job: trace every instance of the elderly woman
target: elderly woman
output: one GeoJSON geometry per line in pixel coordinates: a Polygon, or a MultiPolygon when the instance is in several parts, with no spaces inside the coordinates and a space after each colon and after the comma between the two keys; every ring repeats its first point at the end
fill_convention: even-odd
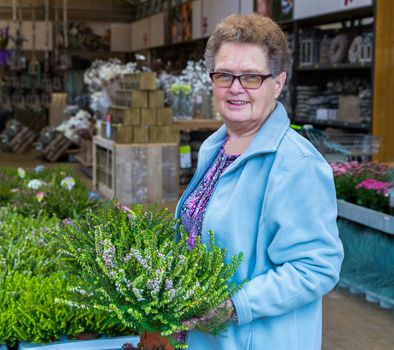
{"type": "Polygon", "coordinates": [[[336,198],[330,166],[310,143],[290,128],[288,116],[282,104],[277,101],[286,79],[289,57],[285,35],[272,20],[255,14],[230,16],[219,23],[208,42],[205,55],[212,81],[216,105],[225,125],[207,139],[201,147],[196,173],[180,200],[177,209],[177,215],[189,233],[189,243],[192,248],[195,238],[200,235],[206,242],[210,228],[215,231],[217,245],[227,249],[229,257],[240,252],[244,252],[244,260],[234,276],[235,282],[249,281],[231,300],[200,318],[185,322],[192,329],[200,322],[208,322],[217,315],[225,314],[231,325],[225,332],[217,337],[192,330],[188,332],[187,341],[190,350],[228,350],[255,349],[278,350],[313,350],[321,348],[322,319],[322,296],[330,291],[337,282],[343,255],[336,224],[336,198]]]}

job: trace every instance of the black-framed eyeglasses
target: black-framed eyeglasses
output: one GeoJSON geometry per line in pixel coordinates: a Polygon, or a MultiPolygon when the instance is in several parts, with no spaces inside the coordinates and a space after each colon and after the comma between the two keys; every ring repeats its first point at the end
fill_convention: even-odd
{"type": "Polygon", "coordinates": [[[264,75],[255,73],[233,74],[225,72],[210,72],[209,74],[211,79],[215,86],[223,88],[227,88],[231,87],[235,79],[238,79],[241,85],[245,89],[259,89],[264,81],[265,80],[273,76],[272,74],[268,74],[264,75]]]}

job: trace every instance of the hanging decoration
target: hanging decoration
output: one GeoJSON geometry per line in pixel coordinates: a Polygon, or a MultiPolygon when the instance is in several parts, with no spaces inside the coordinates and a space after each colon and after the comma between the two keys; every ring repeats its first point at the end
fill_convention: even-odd
{"type": "Polygon", "coordinates": [[[67,18],[68,6],[68,2],[67,0],[63,0],[63,41],[64,51],[61,55],[60,60],[60,69],[65,70],[67,70],[70,66],[71,68],[71,59],[68,52],[67,53],[68,47],[68,22],[67,18]]]}
{"type": "Polygon", "coordinates": [[[21,70],[25,68],[26,62],[25,58],[22,52],[22,47],[23,43],[26,39],[23,38],[22,33],[22,9],[19,1],[15,0],[12,0],[12,8],[13,12],[12,16],[13,20],[13,25],[16,30],[15,36],[12,38],[14,43],[14,50],[12,55],[11,64],[11,69],[15,71],[21,70]],[[19,17],[18,14],[18,8],[19,10],[19,17]],[[16,21],[18,16],[18,22],[16,21]]]}
{"type": "Polygon", "coordinates": [[[45,37],[44,48],[45,52],[44,57],[44,69],[45,73],[48,73],[49,69],[49,0],[45,0],[45,37]]]}
{"type": "Polygon", "coordinates": [[[36,75],[40,73],[40,64],[36,57],[36,17],[35,8],[33,4],[34,3],[31,3],[31,7],[32,27],[32,54],[31,59],[28,66],[28,70],[29,74],[36,75]]]}
{"type": "Polygon", "coordinates": [[[8,44],[9,38],[9,27],[7,26],[3,28],[0,28],[0,67],[8,65],[10,60],[11,54],[7,49],[6,50],[8,44]]]}

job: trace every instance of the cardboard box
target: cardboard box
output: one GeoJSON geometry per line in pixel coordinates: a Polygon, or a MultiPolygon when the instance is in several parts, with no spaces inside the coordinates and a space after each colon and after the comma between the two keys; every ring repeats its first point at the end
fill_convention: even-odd
{"type": "Polygon", "coordinates": [[[151,108],[155,108],[164,107],[164,91],[162,90],[157,90],[155,91],[149,91],[148,94],[148,106],[151,108]]]}
{"type": "Polygon", "coordinates": [[[140,108],[133,107],[129,108],[125,111],[124,124],[126,125],[137,126],[141,125],[141,108],[140,108]]]}
{"type": "Polygon", "coordinates": [[[108,113],[110,116],[111,122],[115,124],[124,123],[124,119],[126,108],[121,106],[110,106],[108,109],[108,113]]]}
{"type": "Polygon", "coordinates": [[[133,143],[133,128],[132,126],[128,126],[121,124],[111,124],[111,140],[112,140],[117,143],[121,144],[126,143],[133,143]]]}
{"type": "Polygon", "coordinates": [[[360,122],[360,108],[359,97],[356,95],[340,95],[339,98],[339,107],[336,119],[341,121],[356,122],[360,122]]]}
{"type": "Polygon", "coordinates": [[[134,143],[148,143],[149,141],[149,127],[147,126],[142,126],[138,127],[134,127],[133,134],[134,143]]]}
{"type": "Polygon", "coordinates": [[[144,72],[140,73],[124,74],[124,82],[122,86],[128,89],[130,89],[152,91],[156,90],[156,73],[154,72],[144,72]]]}
{"type": "Polygon", "coordinates": [[[156,109],[154,108],[141,108],[141,126],[145,126],[156,125],[156,109]]]}
{"type": "Polygon", "coordinates": [[[135,107],[144,108],[148,107],[148,92],[144,91],[134,90],[126,90],[118,89],[116,92],[116,97],[117,105],[121,106],[122,107],[135,107]]]}
{"type": "Polygon", "coordinates": [[[141,74],[140,72],[139,83],[139,89],[144,90],[156,90],[156,73],[154,72],[142,72],[141,74]]]}
{"type": "Polygon", "coordinates": [[[172,142],[176,143],[179,142],[179,133],[177,129],[173,127],[169,126],[152,126],[149,130],[149,136],[150,142],[155,143],[161,143],[172,142]]]}
{"type": "Polygon", "coordinates": [[[158,126],[171,126],[173,123],[172,108],[166,108],[162,107],[164,108],[157,108],[156,115],[156,122],[158,126]]]}

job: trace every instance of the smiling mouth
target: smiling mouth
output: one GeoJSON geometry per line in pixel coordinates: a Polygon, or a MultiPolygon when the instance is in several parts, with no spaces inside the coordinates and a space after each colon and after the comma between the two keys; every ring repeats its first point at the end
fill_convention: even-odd
{"type": "Polygon", "coordinates": [[[241,105],[245,105],[249,102],[244,101],[234,100],[228,100],[227,102],[232,105],[243,106],[241,105]]]}

